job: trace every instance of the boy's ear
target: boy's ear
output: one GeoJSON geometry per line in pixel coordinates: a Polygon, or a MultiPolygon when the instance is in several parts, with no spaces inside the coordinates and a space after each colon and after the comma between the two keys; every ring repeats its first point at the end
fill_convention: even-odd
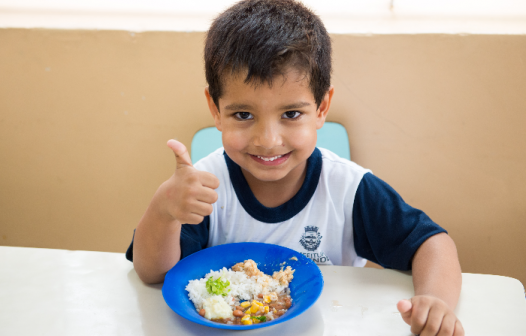
{"type": "Polygon", "coordinates": [[[330,107],[330,106],[334,92],[334,87],[330,86],[329,90],[328,90],[319,106],[317,113],[317,118],[316,125],[317,129],[319,129],[323,126],[330,107]]]}
{"type": "Polygon", "coordinates": [[[208,87],[206,87],[205,90],[205,94],[210,112],[212,116],[214,119],[216,127],[219,131],[222,131],[221,125],[221,121],[219,109],[216,105],[211,96],[209,92],[208,87]]]}

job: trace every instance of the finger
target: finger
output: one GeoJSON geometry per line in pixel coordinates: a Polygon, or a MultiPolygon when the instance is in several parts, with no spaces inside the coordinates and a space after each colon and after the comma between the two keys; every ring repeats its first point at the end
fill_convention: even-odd
{"type": "Polygon", "coordinates": [[[196,203],[192,204],[192,208],[190,211],[192,214],[204,217],[205,216],[207,216],[211,214],[214,208],[213,208],[212,204],[207,203],[203,202],[194,202],[196,203]]]}
{"type": "Polygon", "coordinates": [[[199,174],[199,179],[202,185],[209,188],[213,189],[217,189],[219,187],[220,183],[219,179],[213,174],[208,172],[200,171],[199,174]]]}
{"type": "Polygon", "coordinates": [[[173,139],[172,139],[167,142],[167,146],[172,149],[175,155],[176,159],[176,169],[177,169],[188,166],[192,167],[193,166],[188,152],[185,146],[185,145],[178,141],[173,139]]]}
{"type": "Polygon", "coordinates": [[[442,324],[441,324],[439,332],[436,336],[453,336],[455,331],[455,326],[457,319],[455,315],[450,313],[443,317],[442,324]]]}
{"type": "Polygon", "coordinates": [[[458,319],[455,324],[455,329],[454,336],[464,336],[465,334],[465,332],[461,323],[458,319]]]}
{"type": "Polygon", "coordinates": [[[197,214],[191,213],[181,220],[182,223],[187,224],[200,224],[203,220],[204,218],[205,217],[197,214]]]}
{"type": "Polygon", "coordinates": [[[397,308],[400,313],[402,318],[407,324],[411,325],[412,304],[410,300],[407,300],[403,299],[405,300],[400,300],[397,304],[397,308]]]}
{"type": "Polygon", "coordinates": [[[422,331],[420,332],[420,336],[436,336],[440,329],[443,322],[445,312],[441,309],[436,307],[432,307],[428,312],[424,327],[422,331]]]}
{"type": "Polygon", "coordinates": [[[208,188],[202,188],[196,198],[199,201],[208,204],[212,204],[216,202],[218,198],[218,195],[216,191],[212,189],[208,188]]]}
{"type": "Polygon", "coordinates": [[[420,334],[424,328],[426,323],[429,312],[429,305],[420,303],[416,304],[413,304],[411,318],[411,332],[416,335],[420,334]]]}
{"type": "Polygon", "coordinates": [[[174,217],[177,218],[180,223],[185,224],[199,224],[203,221],[204,217],[210,215],[213,209],[212,205],[201,202],[195,201],[190,204],[187,204],[186,208],[187,210],[183,212],[174,213],[174,217]]]}

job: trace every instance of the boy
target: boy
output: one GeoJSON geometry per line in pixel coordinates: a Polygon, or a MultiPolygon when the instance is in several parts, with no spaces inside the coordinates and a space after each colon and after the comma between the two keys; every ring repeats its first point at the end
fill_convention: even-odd
{"type": "Polygon", "coordinates": [[[462,326],[453,312],[458,299],[461,285],[461,275],[455,245],[443,229],[434,223],[422,212],[407,205],[395,191],[367,170],[324,149],[315,148],[316,130],[323,127],[335,89],[330,85],[331,63],[331,48],[330,39],[320,19],[302,5],[292,0],[247,0],[238,3],[220,15],[213,23],[207,35],[205,50],[206,79],[209,85],[204,93],[217,128],[221,131],[224,148],[216,151],[193,166],[185,146],[172,139],[167,144],[175,153],[177,165],[175,174],[160,186],[136,229],[134,240],[127,253],[141,279],[148,283],[162,282],[166,273],[182,258],[203,248],[220,244],[245,241],[264,242],[286,246],[301,252],[320,264],[363,266],[367,258],[386,267],[404,270],[412,269],[416,295],[410,300],[401,300],[397,307],[415,335],[463,335],[462,326]]]}

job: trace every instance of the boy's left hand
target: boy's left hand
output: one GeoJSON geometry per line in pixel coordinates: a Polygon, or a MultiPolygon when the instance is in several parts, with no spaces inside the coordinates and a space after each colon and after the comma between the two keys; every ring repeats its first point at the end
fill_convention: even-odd
{"type": "Polygon", "coordinates": [[[397,307],[404,321],[411,326],[411,332],[416,335],[425,336],[437,335],[440,336],[464,336],[464,331],[462,326],[455,314],[447,304],[440,299],[433,296],[425,295],[418,295],[409,300],[402,300],[398,302],[397,307]]]}

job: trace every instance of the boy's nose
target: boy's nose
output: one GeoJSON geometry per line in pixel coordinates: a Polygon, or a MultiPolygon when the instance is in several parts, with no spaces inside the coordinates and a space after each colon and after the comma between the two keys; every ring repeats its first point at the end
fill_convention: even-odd
{"type": "Polygon", "coordinates": [[[283,145],[283,140],[280,133],[279,126],[275,125],[270,125],[265,125],[260,125],[262,126],[255,129],[256,133],[254,139],[254,145],[262,147],[266,149],[271,149],[275,147],[283,145]]]}

